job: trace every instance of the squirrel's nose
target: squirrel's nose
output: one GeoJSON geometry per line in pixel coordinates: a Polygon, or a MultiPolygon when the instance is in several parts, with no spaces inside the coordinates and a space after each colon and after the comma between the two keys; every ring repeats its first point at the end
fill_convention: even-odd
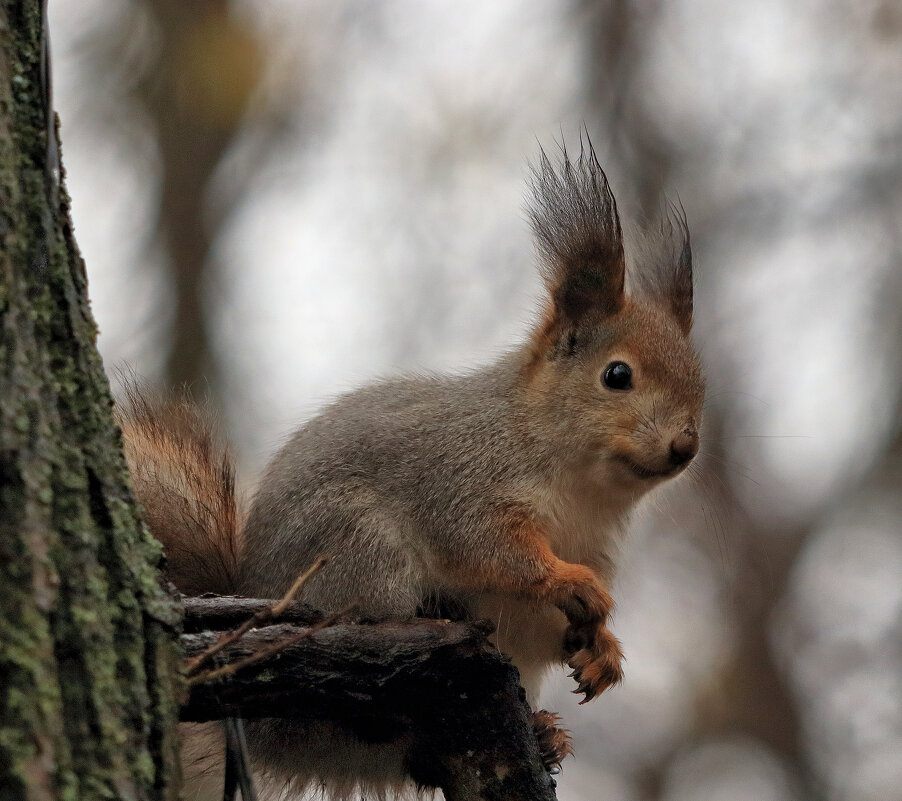
{"type": "Polygon", "coordinates": [[[697,453],[699,440],[697,431],[693,428],[687,428],[675,437],[670,446],[670,460],[673,465],[682,465],[688,463],[697,453]]]}

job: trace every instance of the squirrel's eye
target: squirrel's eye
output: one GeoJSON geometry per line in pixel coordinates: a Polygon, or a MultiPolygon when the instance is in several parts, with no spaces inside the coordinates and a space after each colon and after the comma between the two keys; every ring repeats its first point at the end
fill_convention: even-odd
{"type": "Polygon", "coordinates": [[[617,361],[608,365],[603,372],[603,382],[607,388],[618,390],[628,390],[632,388],[632,372],[630,367],[625,362],[617,361]]]}

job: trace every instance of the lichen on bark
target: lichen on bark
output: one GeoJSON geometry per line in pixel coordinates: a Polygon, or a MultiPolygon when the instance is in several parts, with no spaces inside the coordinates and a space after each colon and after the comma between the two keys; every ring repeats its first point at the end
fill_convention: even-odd
{"type": "Polygon", "coordinates": [[[110,391],[95,344],[96,329],[87,300],[84,266],[75,244],[63,178],[47,160],[58,133],[47,121],[41,66],[43,8],[39,1],[0,0],[0,799],[160,799],[177,797],[174,725],[176,714],[178,610],[158,580],[159,549],[142,524],[129,488],[120,435],[112,419],[110,391]]]}

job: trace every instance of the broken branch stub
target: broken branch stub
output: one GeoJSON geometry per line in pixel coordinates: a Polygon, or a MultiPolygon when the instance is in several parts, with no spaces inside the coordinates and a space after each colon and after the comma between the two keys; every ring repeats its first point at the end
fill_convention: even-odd
{"type": "MultiPolygon", "coordinates": [[[[302,637],[305,627],[286,622],[251,630],[217,654],[219,665],[245,661],[266,650],[272,653],[219,680],[194,684],[180,714],[183,721],[210,721],[234,714],[246,719],[281,718],[305,721],[328,720],[368,743],[411,742],[405,761],[412,780],[423,786],[441,787],[448,801],[555,801],[554,779],[545,771],[517,670],[485,637],[491,631],[487,624],[418,619],[414,621],[361,624],[338,623],[302,637]]],[[[205,618],[221,629],[236,624],[237,606],[269,603],[223,598],[186,600],[186,630],[181,640],[188,660],[210,648],[221,635],[217,630],[200,630],[205,618]]],[[[279,619],[316,625],[323,617],[294,602],[284,610],[279,619]]]]}

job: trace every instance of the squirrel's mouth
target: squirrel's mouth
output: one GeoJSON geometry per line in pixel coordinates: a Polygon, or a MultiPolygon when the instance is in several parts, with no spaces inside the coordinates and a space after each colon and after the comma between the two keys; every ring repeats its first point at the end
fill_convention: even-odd
{"type": "Polygon", "coordinates": [[[628,456],[622,455],[617,455],[617,460],[626,465],[638,478],[643,479],[661,478],[669,476],[678,471],[679,467],[669,467],[663,470],[655,470],[644,466],[636,462],[628,456]]]}

